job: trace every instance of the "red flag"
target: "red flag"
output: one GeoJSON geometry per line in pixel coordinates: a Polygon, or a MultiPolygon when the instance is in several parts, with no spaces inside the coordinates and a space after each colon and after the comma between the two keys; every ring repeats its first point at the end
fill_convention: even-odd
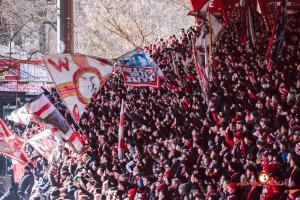
{"type": "Polygon", "coordinates": [[[20,164],[25,165],[28,161],[29,160],[23,149],[24,141],[16,135],[13,133],[11,131],[3,121],[0,117],[0,152],[13,159],[19,162],[20,164]]]}
{"type": "Polygon", "coordinates": [[[240,40],[242,44],[245,44],[247,41],[247,39],[250,39],[250,24],[248,18],[250,17],[251,13],[250,0],[241,0],[239,5],[241,8],[239,9],[243,12],[240,13],[242,14],[240,18],[242,27],[241,28],[240,40]]]}
{"type": "Polygon", "coordinates": [[[245,146],[244,141],[241,141],[241,147],[240,145],[241,154],[244,155],[246,154],[245,150],[245,146]]]}
{"type": "Polygon", "coordinates": [[[267,67],[269,70],[272,65],[272,63],[282,52],[282,47],[284,38],[285,22],[285,17],[286,7],[285,0],[282,0],[279,8],[277,11],[274,26],[273,24],[272,34],[270,38],[268,48],[265,56],[266,58],[269,62],[267,67]]]}
{"type": "Polygon", "coordinates": [[[261,12],[262,15],[264,20],[265,25],[268,31],[270,30],[276,19],[276,14],[278,9],[277,0],[258,0],[258,8],[259,8],[258,12],[261,12]]]}
{"type": "Polygon", "coordinates": [[[120,119],[119,123],[118,138],[118,156],[120,160],[123,159],[124,155],[125,142],[124,141],[124,103],[123,99],[121,104],[120,119]]]}
{"type": "Polygon", "coordinates": [[[208,11],[213,14],[219,16],[217,15],[222,15],[224,22],[225,25],[228,26],[228,17],[224,6],[224,2],[223,1],[225,0],[210,0],[208,7],[208,11]]]}
{"type": "Polygon", "coordinates": [[[191,9],[194,10],[199,10],[204,6],[207,1],[208,3],[208,0],[191,0],[189,1],[190,3],[191,9]]]}
{"type": "Polygon", "coordinates": [[[19,182],[24,174],[24,165],[20,164],[20,163],[13,160],[11,161],[13,161],[12,164],[12,168],[13,172],[14,180],[16,183],[20,183],[19,182]]]}

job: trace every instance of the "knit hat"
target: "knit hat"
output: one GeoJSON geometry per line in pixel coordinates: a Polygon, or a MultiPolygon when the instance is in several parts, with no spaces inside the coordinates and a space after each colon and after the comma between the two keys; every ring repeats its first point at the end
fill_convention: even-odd
{"type": "Polygon", "coordinates": [[[31,171],[31,167],[27,165],[24,167],[24,171],[25,170],[31,171]]]}
{"type": "Polygon", "coordinates": [[[245,138],[246,138],[251,141],[254,142],[255,140],[254,136],[252,134],[248,133],[246,135],[245,133],[245,138]]]}
{"type": "Polygon", "coordinates": [[[166,190],[167,190],[167,185],[164,183],[160,183],[156,188],[157,191],[166,190]]]}
{"type": "Polygon", "coordinates": [[[300,137],[300,127],[298,126],[291,126],[290,129],[291,133],[294,134],[299,135],[300,137]]]}
{"type": "Polygon", "coordinates": [[[244,124],[242,120],[238,120],[236,123],[236,124],[240,124],[243,125],[244,124]]]}
{"type": "Polygon", "coordinates": [[[129,199],[133,199],[134,198],[136,193],[136,189],[134,188],[133,188],[128,191],[128,195],[129,199]]]}
{"type": "Polygon", "coordinates": [[[227,186],[233,189],[237,189],[238,186],[236,182],[230,182],[226,185],[229,185],[227,186]]]}
{"type": "Polygon", "coordinates": [[[241,169],[241,165],[237,162],[229,162],[229,165],[233,171],[238,172],[243,171],[241,169]]]}
{"type": "Polygon", "coordinates": [[[51,196],[52,198],[50,199],[56,198],[60,196],[60,191],[59,190],[55,190],[51,192],[51,196]]]}
{"type": "Polygon", "coordinates": [[[234,137],[238,139],[239,140],[243,138],[244,138],[244,134],[240,132],[236,132],[234,135],[234,137]]]}

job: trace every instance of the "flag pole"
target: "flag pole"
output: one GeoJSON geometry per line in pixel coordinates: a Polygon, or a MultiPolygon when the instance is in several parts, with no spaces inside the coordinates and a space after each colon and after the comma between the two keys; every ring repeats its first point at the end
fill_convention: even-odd
{"type": "Polygon", "coordinates": [[[73,0],[58,0],[57,3],[58,12],[57,19],[58,28],[57,33],[57,53],[73,53],[74,41],[73,34],[74,36],[73,27],[73,0]]]}
{"type": "MultiPolygon", "coordinates": [[[[210,77],[207,77],[208,81],[207,79],[208,83],[210,83],[209,82],[212,78],[211,79],[212,75],[212,67],[214,66],[213,63],[213,54],[212,39],[212,35],[211,18],[211,14],[207,9],[208,14],[208,19],[209,17],[208,21],[209,29],[209,67],[208,65],[209,69],[208,76],[210,77]]],[[[207,93],[208,99],[209,101],[209,84],[207,85],[207,89],[208,95],[207,93]]],[[[208,9],[210,7],[206,8],[208,9]]]]}
{"type": "Polygon", "coordinates": [[[212,34],[211,19],[211,15],[209,11],[208,10],[209,20],[209,64],[211,65],[213,64],[212,59],[213,61],[212,54],[212,34]]]}
{"type": "Polygon", "coordinates": [[[120,115],[119,122],[118,139],[118,156],[119,160],[122,160],[124,157],[124,101],[122,98],[121,104],[120,115]]]}
{"type": "MultiPolygon", "coordinates": [[[[128,89],[125,83],[125,80],[123,74],[123,69],[121,65],[122,64],[117,63],[116,64],[119,68],[121,72],[120,76],[123,78],[123,83],[126,90],[127,95],[129,95],[128,89]]],[[[131,107],[131,110],[133,108],[130,98],[126,98],[129,100],[129,103],[131,107]]]]}

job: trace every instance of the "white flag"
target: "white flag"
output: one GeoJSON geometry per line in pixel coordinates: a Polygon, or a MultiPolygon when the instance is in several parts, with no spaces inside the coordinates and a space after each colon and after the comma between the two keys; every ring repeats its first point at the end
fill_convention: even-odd
{"type": "Polygon", "coordinates": [[[56,160],[54,156],[59,155],[59,146],[61,146],[60,138],[62,134],[57,128],[50,128],[41,132],[34,136],[29,140],[27,142],[39,153],[44,157],[45,157],[51,164],[54,159],[54,161],[56,160]]]}
{"type": "Polygon", "coordinates": [[[28,125],[30,121],[33,116],[33,115],[28,113],[26,107],[24,107],[24,106],[20,108],[15,110],[8,116],[7,115],[7,119],[16,123],[27,125],[28,125]]]}

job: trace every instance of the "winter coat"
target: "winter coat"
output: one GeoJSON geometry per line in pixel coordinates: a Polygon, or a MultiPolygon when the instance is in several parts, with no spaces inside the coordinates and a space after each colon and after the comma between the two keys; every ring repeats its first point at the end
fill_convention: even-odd
{"type": "Polygon", "coordinates": [[[19,198],[14,189],[10,188],[9,191],[6,192],[0,199],[1,200],[19,200],[19,198]]]}
{"type": "Polygon", "coordinates": [[[34,184],[34,176],[32,172],[30,171],[26,171],[22,177],[20,182],[19,185],[18,190],[18,194],[23,196],[26,192],[26,194],[30,194],[32,190],[32,188],[34,184]]]}

